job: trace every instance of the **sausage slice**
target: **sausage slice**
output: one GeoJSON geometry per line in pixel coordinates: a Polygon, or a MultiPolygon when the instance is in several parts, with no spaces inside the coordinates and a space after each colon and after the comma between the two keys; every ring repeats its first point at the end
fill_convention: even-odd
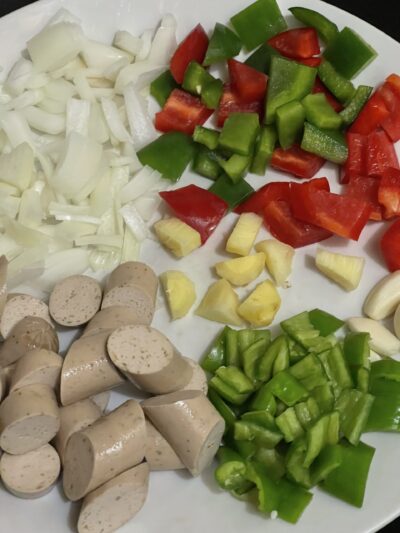
{"type": "Polygon", "coordinates": [[[202,391],[206,396],[208,392],[208,384],[207,377],[205,372],[198,363],[197,363],[192,359],[187,357],[183,357],[188,363],[192,369],[192,376],[190,380],[181,390],[197,390],[202,391]]]}
{"type": "Polygon", "coordinates": [[[25,294],[18,294],[6,302],[0,322],[0,332],[4,339],[6,339],[15,325],[23,319],[29,316],[38,317],[43,319],[51,325],[51,320],[47,304],[40,300],[32,296],[25,294]]]}
{"type": "Polygon", "coordinates": [[[38,498],[43,496],[49,492],[55,484],[59,476],[60,470],[60,459],[55,449],[50,444],[47,444],[37,449],[21,455],[12,455],[4,453],[0,460],[0,475],[6,489],[17,497],[28,499],[38,498]]]}
{"type": "Polygon", "coordinates": [[[64,360],[61,374],[60,397],[62,405],[68,405],[110,389],[123,383],[124,379],[114,366],[107,355],[106,343],[111,331],[107,330],[97,334],[81,338],[72,343],[64,360]]]}
{"type": "Polygon", "coordinates": [[[119,328],[110,335],[107,344],[108,354],[115,365],[137,386],[144,391],[155,394],[167,393],[178,390],[188,383],[192,375],[192,370],[189,364],[176,350],[167,338],[159,331],[148,326],[140,325],[132,325],[119,328]]]}
{"type": "Polygon", "coordinates": [[[82,336],[85,336],[109,329],[113,330],[125,325],[143,324],[148,325],[148,319],[143,316],[140,312],[131,307],[117,305],[102,309],[95,315],[87,325],[82,336]]]}
{"type": "Polygon", "coordinates": [[[60,425],[59,410],[54,392],[48,385],[34,384],[13,392],[0,404],[0,447],[9,454],[23,454],[36,449],[48,443],[58,432],[60,425]]]}
{"type": "Polygon", "coordinates": [[[7,393],[7,379],[5,371],[1,368],[0,369],[0,403],[7,393]]]}
{"type": "Polygon", "coordinates": [[[55,390],[59,384],[60,376],[63,360],[61,356],[54,352],[43,349],[36,349],[28,352],[17,361],[11,380],[10,393],[25,386],[37,383],[47,385],[55,390]]]}
{"type": "Polygon", "coordinates": [[[87,428],[72,435],[67,444],[64,456],[64,467],[63,486],[66,497],[73,501],[78,500],[124,471],[142,462],[145,453],[146,437],[145,421],[142,409],[139,403],[134,400],[128,400],[119,407],[87,428]]]}
{"type": "Polygon", "coordinates": [[[142,406],[146,415],[169,443],[188,470],[195,476],[199,475],[211,462],[220,444],[225,428],[224,421],[206,396],[201,391],[179,391],[169,394],[151,398],[142,402],[142,406]]]}
{"type": "Polygon", "coordinates": [[[121,527],[136,515],[142,507],[146,499],[148,493],[149,473],[149,467],[145,462],[117,476],[86,496],[83,502],[78,521],[78,533],[110,533],[121,527]]]}
{"type": "Polygon", "coordinates": [[[111,391],[108,390],[95,395],[90,398],[91,401],[96,404],[102,413],[104,413],[108,406],[111,395],[111,391]]]}
{"type": "Polygon", "coordinates": [[[145,458],[151,471],[164,470],[173,470],[184,469],[185,467],[173,449],[167,441],[148,419],[146,419],[146,431],[147,433],[145,458]]]}

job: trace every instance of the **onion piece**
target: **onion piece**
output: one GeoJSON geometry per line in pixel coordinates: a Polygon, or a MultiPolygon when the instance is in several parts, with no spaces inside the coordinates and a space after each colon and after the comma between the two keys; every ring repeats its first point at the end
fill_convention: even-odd
{"type": "Polygon", "coordinates": [[[50,134],[57,135],[65,131],[66,123],[65,116],[58,114],[51,114],[37,107],[29,106],[20,111],[31,127],[39,131],[50,134]]]}
{"type": "Polygon", "coordinates": [[[47,236],[38,230],[27,227],[14,220],[8,219],[6,226],[6,234],[13,239],[17,244],[26,248],[36,248],[38,247],[48,249],[51,239],[47,236]]]}
{"type": "Polygon", "coordinates": [[[74,131],[84,136],[88,136],[89,126],[89,121],[91,109],[91,102],[86,100],[79,100],[75,98],[70,98],[67,103],[66,114],[66,137],[73,131],[74,131]]]}
{"type": "Polygon", "coordinates": [[[50,80],[49,83],[42,89],[47,97],[57,101],[62,102],[66,105],[69,100],[77,93],[75,86],[71,82],[64,79],[58,79],[54,80],[50,80]]]}
{"type": "Polygon", "coordinates": [[[132,55],[119,49],[94,40],[86,40],[81,51],[81,55],[89,68],[96,68],[103,71],[115,63],[123,58],[128,59],[130,63],[133,59],[132,55]]]}
{"type": "Polygon", "coordinates": [[[105,119],[110,130],[113,136],[120,142],[132,142],[131,137],[128,132],[125,128],[119,114],[118,109],[114,101],[108,98],[101,98],[101,104],[105,119]]]}
{"type": "Polygon", "coordinates": [[[145,166],[130,180],[128,184],[124,186],[121,190],[121,202],[123,205],[136,199],[147,192],[153,187],[156,187],[159,182],[162,178],[160,173],[154,170],[147,166],[145,166]]]}
{"type": "Polygon", "coordinates": [[[10,101],[5,107],[6,110],[10,110],[14,109],[16,110],[24,108],[30,106],[34,106],[40,103],[44,99],[44,94],[43,90],[39,89],[34,89],[32,90],[28,90],[19,95],[10,101]]]}
{"type": "Polygon", "coordinates": [[[30,79],[33,73],[33,62],[23,57],[19,58],[11,69],[8,75],[4,85],[5,90],[9,92],[11,95],[16,96],[20,95],[25,90],[30,79]]]}
{"type": "Polygon", "coordinates": [[[91,102],[91,107],[88,126],[88,135],[97,142],[102,144],[106,143],[109,139],[109,130],[106,123],[101,105],[97,101],[91,102]]]}
{"type": "Polygon", "coordinates": [[[95,99],[95,96],[93,90],[90,86],[88,82],[87,78],[83,70],[79,70],[73,79],[73,82],[80,98],[85,100],[89,100],[91,101],[95,99]]]}
{"type": "Polygon", "coordinates": [[[131,82],[124,90],[124,98],[127,115],[134,148],[138,150],[153,140],[157,134],[147,109],[146,103],[142,96],[137,91],[131,82]]]}
{"type": "Polygon", "coordinates": [[[105,246],[113,248],[122,248],[123,242],[123,237],[120,235],[92,235],[80,237],[74,241],[75,246],[92,246],[90,245],[99,246],[105,246]]]}
{"type": "Polygon", "coordinates": [[[0,175],[2,181],[14,187],[16,187],[22,192],[30,186],[33,177],[34,167],[34,152],[27,142],[20,144],[9,153],[0,156],[0,175]]]}
{"type": "Polygon", "coordinates": [[[69,241],[73,241],[80,237],[88,235],[93,235],[97,232],[98,226],[94,224],[72,221],[63,221],[55,225],[55,237],[69,241]]]}
{"type": "Polygon", "coordinates": [[[114,46],[132,55],[132,56],[136,56],[139,52],[142,47],[142,41],[139,37],[133,36],[130,32],[126,31],[117,31],[114,36],[113,43],[114,46]]]}
{"type": "Polygon", "coordinates": [[[12,219],[16,218],[17,214],[18,214],[20,205],[21,199],[13,196],[7,196],[0,199],[0,215],[8,217],[12,219]]]}
{"type": "Polygon", "coordinates": [[[123,245],[122,249],[121,262],[134,261],[138,259],[140,250],[140,244],[128,227],[126,227],[124,233],[124,238],[123,245]]]}
{"type": "Polygon", "coordinates": [[[55,114],[61,114],[65,113],[66,109],[66,103],[52,99],[53,98],[44,98],[38,103],[38,107],[44,111],[55,114]]]}
{"type": "Polygon", "coordinates": [[[136,61],[138,62],[146,60],[150,52],[154,33],[154,29],[148,29],[144,31],[140,37],[141,42],[141,46],[139,51],[137,52],[136,57],[136,61]]]}
{"type": "Polygon", "coordinates": [[[28,143],[32,148],[34,147],[33,140],[33,135],[28,123],[24,116],[20,112],[14,111],[9,111],[0,116],[0,126],[5,132],[12,147],[14,148],[23,143],[28,143]]]}
{"type": "Polygon", "coordinates": [[[160,26],[157,30],[152,43],[150,51],[146,59],[151,63],[158,65],[168,65],[171,58],[177,46],[176,35],[176,29],[177,23],[175,17],[170,14],[166,14],[162,20],[160,26]]]}
{"type": "Polygon", "coordinates": [[[150,221],[155,214],[161,202],[161,197],[157,194],[149,194],[147,195],[143,195],[136,199],[133,203],[139,214],[145,222],[150,221]]]}
{"type": "Polygon", "coordinates": [[[54,70],[50,73],[51,78],[55,80],[64,77],[66,80],[71,81],[73,80],[77,73],[84,69],[86,66],[82,59],[78,56],[72,60],[62,67],[58,69],[54,70]]]}
{"type": "Polygon", "coordinates": [[[31,188],[24,191],[21,197],[19,208],[18,218],[18,222],[30,228],[38,227],[41,223],[43,218],[43,213],[40,196],[40,193],[31,188]]]}
{"type": "Polygon", "coordinates": [[[23,248],[15,242],[16,241],[5,233],[0,234],[0,255],[4,255],[9,261],[18,256],[23,250],[23,248]]]}
{"type": "Polygon", "coordinates": [[[125,223],[131,231],[134,236],[139,242],[143,242],[147,238],[149,237],[149,231],[144,221],[133,204],[129,203],[120,208],[119,212],[122,216],[125,223]]]}
{"type": "Polygon", "coordinates": [[[148,85],[152,81],[165,69],[165,65],[156,65],[146,60],[147,61],[139,61],[129,65],[122,69],[120,71],[115,82],[115,92],[118,94],[123,94],[126,87],[131,83],[137,85],[141,90],[144,85],[148,85]]]}
{"type": "Polygon", "coordinates": [[[44,257],[47,252],[46,248],[40,247],[36,247],[23,250],[22,253],[10,261],[8,267],[8,283],[10,287],[14,287],[26,282],[39,275],[44,272],[44,257]]]}
{"type": "Polygon", "coordinates": [[[4,182],[0,182],[0,198],[7,196],[19,196],[20,192],[18,188],[14,186],[4,182]]]}
{"type": "Polygon", "coordinates": [[[90,268],[95,272],[103,270],[109,271],[114,269],[121,261],[121,254],[120,250],[100,251],[102,250],[94,249],[89,254],[89,260],[90,268]]]}

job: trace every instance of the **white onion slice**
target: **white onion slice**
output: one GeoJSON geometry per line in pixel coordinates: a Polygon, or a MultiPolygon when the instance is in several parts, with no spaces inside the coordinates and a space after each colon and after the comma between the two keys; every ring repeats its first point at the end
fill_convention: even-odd
{"type": "Polygon", "coordinates": [[[129,84],[124,91],[124,96],[125,104],[129,125],[134,147],[137,150],[141,148],[153,140],[157,135],[154,126],[147,109],[146,103],[142,96],[138,93],[133,84],[129,84]]]}
{"type": "Polygon", "coordinates": [[[114,101],[109,98],[101,98],[101,104],[104,116],[108,126],[113,136],[120,142],[132,142],[131,136],[126,129],[121,119],[119,114],[118,109],[114,101]]]}
{"type": "Polygon", "coordinates": [[[89,122],[91,110],[91,102],[86,100],[80,100],[76,98],[70,98],[67,103],[66,114],[66,133],[67,137],[73,131],[80,134],[85,137],[88,136],[89,128],[89,122]]]}
{"type": "Polygon", "coordinates": [[[126,52],[112,46],[109,46],[103,43],[91,40],[85,40],[81,53],[81,54],[86,64],[89,68],[96,68],[102,70],[102,71],[108,68],[114,63],[124,58],[129,60],[130,63],[133,59],[131,55],[126,52]]]}
{"type": "Polygon", "coordinates": [[[126,31],[117,31],[114,36],[113,45],[118,48],[134,56],[138,54],[142,47],[142,41],[139,37],[133,36],[130,32],[126,31]]]}
{"type": "Polygon", "coordinates": [[[57,135],[65,131],[66,123],[65,116],[60,114],[51,114],[37,107],[29,106],[21,110],[21,114],[25,117],[28,123],[32,128],[44,133],[55,135],[57,135]]]}

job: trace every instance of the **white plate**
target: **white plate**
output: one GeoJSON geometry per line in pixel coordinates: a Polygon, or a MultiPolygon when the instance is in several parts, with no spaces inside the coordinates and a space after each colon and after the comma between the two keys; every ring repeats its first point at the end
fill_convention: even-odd
{"type": "MultiPolygon", "coordinates": [[[[137,517],[123,528],[120,532],[152,533],[218,533],[222,531],[262,533],[267,530],[273,533],[294,532],[301,533],[374,532],[392,520],[400,513],[400,443],[398,435],[365,435],[364,440],[377,448],[371,469],[363,510],[358,510],[315,489],[315,497],[296,527],[278,520],[272,521],[264,518],[252,509],[219,490],[214,482],[212,468],[195,480],[182,473],[152,473],[148,501],[137,517]]],[[[2,66],[7,70],[18,57],[26,42],[62,5],[81,18],[87,36],[109,42],[116,30],[126,29],[136,33],[156,26],[163,14],[172,12],[178,19],[178,39],[182,38],[196,23],[201,22],[207,30],[211,30],[216,21],[226,24],[230,16],[249,4],[252,0],[233,0],[227,1],[197,0],[42,0],[0,20],[0,45],[2,66]]],[[[291,289],[281,290],[282,306],[277,317],[277,322],[307,308],[320,307],[341,317],[360,315],[362,303],[370,287],[387,272],[379,256],[378,241],[384,230],[384,224],[370,224],[357,244],[334,237],[321,245],[336,251],[365,256],[367,260],[361,285],[355,293],[346,293],[316,272],[312,261],[316,245],[297,251],[291,289]]],[[[0,489],[0,532],[65,533],[75,529],[78,506],[67,504],[59,488],[44,498],[34,501],[19,500],[0,489]]],[[[313,8],[325,14],[340,26],[348,25],[365,37],[379,53],[379,58],[357,79],[357,83],[377,84],[392,72],[400,72],[400,44],[370,25],[343,11],[317,0],[279,0],[284,15],[292,5],[302,5],[313,8]]],[[[159,273],[170,268],[181,269],[189,274],[196,283],[199,299],[213,278],[211,267],[223,254],[223,244],[235,219],[233,214],[223,220],[222,224],[202,249],[179,261],[173,259],[155,243],[150,242],[143,251],[143,258],[159,273]]],[[[175,323],[170,322],[165,308],[161,307],[155,317],[155,326],[164,331],[184,354],[198,360],[221,326],[191,315],[175,323]]],[[[327,164],[318,174],[328,176],[333,184],[337,184],[337,170],[327,164]]],[[[205,180],[186,173],[179,186],[194,182],[204,186],[205,180]]],[[[268,170],[268,180],[285,179],[282,174],[268,170]]],[[[266,182],[264,178],[254,177],[249,181],[257,188],[266,182]]],[[[113,394],[113,401],[118,404],[124,397],[122,392],[113,394]]]]}

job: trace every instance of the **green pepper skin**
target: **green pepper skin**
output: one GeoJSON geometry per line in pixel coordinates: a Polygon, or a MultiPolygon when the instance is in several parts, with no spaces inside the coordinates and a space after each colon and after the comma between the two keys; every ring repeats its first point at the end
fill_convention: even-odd
{"type": "Polygon", "coordinates": [[[173,77],[169,69],[158,76],[150,85],[150,93],[156,100],[161,107],[163,107],[171,93],[175,89],[179,88],[178,84],[173,77]]]}
{"type": "Polygon", "coordinates": [[[327,336],[334,333],[344,325],[344,321],[341,320],[325,311],[318,309],[314,309],[309,312],[309,317],[310,321],[315,328],[319,330],[321,336],[327,336]]]}
{"type": "Polygon", "coordinates": [[[272,47],[268,43],[264,43],[258,48],[246,59],[245,64],[255,69],[268,75],[270,74],[271,61],[274,56],[280,56],[279,52],[272,47]]]}
{"type": "Polygon", "coordinates": [[[348,157],[348,147],[344,135],[340,132],[336,130],[321,129],[307,122],[305,124],[301,147],[304,150],[324,158],[325,159],[334,163],[341,164],[345,163],[348,157]]]}
{"type": "Polygon", "coordinates": [[[306,26],[315,28],[322,40],[327,44],[333,41],[339,33],[338,28],[335,24],[323,15],[314,10],[302,7],[293,7],[288,9],[294,16],[298,20],[306,26]]]}
{"type": "Polygon", "coordinates": [[[346,104],[351,100],[357,90],[350,81],[341,75],[327,59],[324,59],[318,67],[318,75],[322,82],[329,90],[341,103],[346,104]]]}
{"type": "MultiPolygon", "coordinates": [[[[222,174],[209,189],[213,193],[224,200],[228,205],[230,209],[233,209],[254,193],[254,189],[243,179],[236,183],[233,182],[226,174],[222,174]]],[[[230,362],[229,364],[237,365],[237,363],[230,362]]]]}
{"type": "Polygon", "coordinates": [[[227,60],[239,54],[242,44],[237,35],[231,30],[225,26],[219,23],[216,23],[213,33],[210,39],[205,58],[203,62],[204,66],[209,66],[213,64],[227,60]]]}
{"type": "Polygon", "coordinates": [[[355,93],[346,106],[339,114],[341,117],[344,125],[347,126],[351,125],[356,119],[361,111],[368,100],[373,90],[370,86],[361,85],[357,87],[357,88],[355,93]]]}

